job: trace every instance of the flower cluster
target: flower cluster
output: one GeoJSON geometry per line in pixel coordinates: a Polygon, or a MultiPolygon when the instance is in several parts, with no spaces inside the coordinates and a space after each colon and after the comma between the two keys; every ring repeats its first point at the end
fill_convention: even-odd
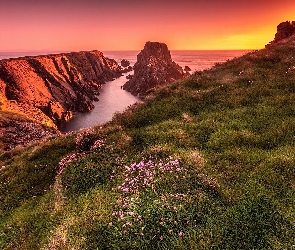
{"type": "Polygon", "coordinates": [[[105,143],[105,140],[101,139],[97,139],[99,140],[96,140],[93,144],[90,149],[90,151],[94,151],[93,150],[101,148],[105,143]]]}
{"type": "Polygon", "coordinates": [[[90,130],[91,131],[87,130],[79,134],[76,139],[76,149],[80,152],[89,151],[98,148],[102,146],[104,142],[105,141],[101,139],[97,139],[97,135],[90,130]]]}
{"type": "Polygon", "coordinates": [[[288,67],[286,71],[286,75],[287,74],[295,70],[295,66],[291,66],[293,67],[288,67]]]}
{"type": "Polygon", "coordinates": [[[71,155],[65,157],[58,163],[59,169],[59,173],[60,175],[63,171],[66,165],[79,158],[97,149],[99,149],[105,145],[105,140],[101,139],[93,140],[94,136],[94,135],[87,131],[85,131],[77,136],[76,141],[76,147],[79,153],[75,153],[71,155]]]}
{"type": "Polygon", "coordinates": [[[116,187],[122,194],[121,199],[117,199],[116,210],[112,215],[114,220],[108,226],[115,226],[121,231],[122,235],[127,235],[137,237],[151,237],[156,238],[161,241],[173,234],[174,236],[183,237],[185,234],[184,230],[189,226],[195,225],[196,221],[189,219],[183,220],[181,213],[188,217],[186,212],[183,209],[182,203],[185,198],[182,194],[177,193],[174,195],[165,189],[173,191],[172,183],[177,182],[186,181],[187,169],[181,166],[179,160],[170,157],[164,161],[160,161],[156,163],[151,160],[147,161],[143,160],[138,163],[134,163],[128,166],[120,166],[112,173],[111,180],[118,176],[124,180],[116,187]],[[168,186],[164,187],[168,182],[168,186]]]}
{"type": "MultiPolygon", "coordinates": [[[[154,185],[156,182],[156,177],[166,172],[171,173],[177,173],[176,178],[178,178],[178,174],[180,174],[186,170],[181,168],[178,160],[173,160],[171,156],[168,161],[164,162],[160,161],[159,163],[155,163],[151,160],[144,162],[143,160],[138,163],[134,163],[129,166],[124,166],[124,176],[125,178],[122,184],[118,186],[118,190],[122,191],[124,193],[137,193],[140,188],[143,189],[150,187],[154,190],[154,185]]],[[[114,177],[114,174],[110,177],[111,181],[114,177]]],[[[112,173],[115,174],[115,171],[112,173]]],[[[182,177],[183,178],[184,174],[182,177]]]]}
{"type": "Polygon", "coordinates": [[[74,160],[78,158],[81,154],[77,154],[75,153],[73,154],[65,157],[58,163],[59,169],[59,174],[63,174],[62,173],[66,165],[70,163],[74,160]]]}

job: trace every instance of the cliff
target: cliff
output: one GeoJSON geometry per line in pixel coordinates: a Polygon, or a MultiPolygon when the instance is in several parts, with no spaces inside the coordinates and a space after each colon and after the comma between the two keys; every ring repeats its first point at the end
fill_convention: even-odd
{"type": "Polygon", "coordinates": [[[23,113],[29,118],[43,124],[50,126],[60,126],[64,122],[71,118],[74,112],[83,112],[90,111],[94,107],[91,101],[98,100],[99,90],[102,84],[113,79],[121,75],[121,68],[114,60],[104,57],[102,53],[98,51],[92,51],[90,52],[77,52],[31,57],[3,60],[0,61],[0,102],[9,110],[14,110],[23,113]]]}
{"type": "Polygon", "coordinates": [[[126,82],[123,87],[126,90],[130,92],[134,95],[144,95],[146,91],[157,86],[161,84],[168,83],[184,78],[186,74],[183,71],[181,67],[172,60],[170,53],[166,44],[157,42],[147,42],[144,47],[144,48],[137,56],[137,61],[134,66],[134,74],[129,81],[126,82]]]}
{"type": "Polygon", "coordinates": [[[277,32],[276,32],[274,40],[269,43],[266,47],[272,45],[281,41],[295,34],[295,21],[290,22],[290,21],[280,23],[277,27],[277,32]]]}

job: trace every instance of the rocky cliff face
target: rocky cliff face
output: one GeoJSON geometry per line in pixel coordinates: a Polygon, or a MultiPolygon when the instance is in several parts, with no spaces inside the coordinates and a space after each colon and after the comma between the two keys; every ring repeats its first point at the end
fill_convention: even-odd
{"type": "Polygon", "coordinates": [[[43,138],[47,138],[54,135],[58,134],[58,131],[53,128],[49,127],[33,121],[17,113],[5,111],[0,111],[0,154],[2,153],[1,151],[6,151],[14,148],[17,146],[24,146],[28,144],[32,143],[43,138]]]}
{"type": "Polygon", "coordinates": [[[146,91],[158,85],[175,81],[184,78],[186,74],[183,71],[181,67],[172,60],[170,53],[166,44],[157,42],[147,42],[145,45],[143,50],[139,53],[137,57],[137,61],[134,66],[134,74],[129,81],[126,82],[123,87],[126,90],[130,92],[134,95],[144,95],[146,91]]]}
{"type": "Polygon", "coordinates": [[[0,102],[8,109],[17,111],[38,122],[44,124],[51,126],[59,126],[73,116],[73,113],[78,111],[83,112],[93,109],[92,101],[97,99],[101,85],[106,82],[121,75],[121,68],[114,60],[104,57],[102,53],[98,51],[92,51],[90,52],[78,52],[50,55],[3,60],[0,61],[0,102]]]}
{"type": "Polygon", "coordinates": [[[267,46],[269,46],[278,42],[295,34],[295,21],[290,22],[290,21],[280,23],[277,27],[277,32],[273,41],[268,44],[267,46]]]}

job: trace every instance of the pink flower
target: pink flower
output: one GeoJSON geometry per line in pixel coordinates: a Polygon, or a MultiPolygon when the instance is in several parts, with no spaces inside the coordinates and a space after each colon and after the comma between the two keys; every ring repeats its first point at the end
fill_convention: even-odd
{"type": "Polygon", "coordinates": [[[183,236],[183,232],[180,232],[179,235],[181,238],[183,236]]]}

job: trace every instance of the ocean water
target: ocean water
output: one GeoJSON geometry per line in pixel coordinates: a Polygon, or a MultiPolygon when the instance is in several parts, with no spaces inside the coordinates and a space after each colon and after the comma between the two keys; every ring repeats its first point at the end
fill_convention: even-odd
{"type": "MultiPolygon", "coordinates": [[[[70,120],[62,130],[65,132],[76,131],[82,128],[88,128],[111,120],[115,113],[124,111],[128,106],[140,101],[139,99],[128,92],[120,88],[127,81],[126,76],[129,72],[121,77],[105,84],[100,91],[99,101],[94,103],[95,107],[90,113],[77,113],[74,118],[70,120]]],[[[192,72],[204,70],[213,67],[216,63],[220,63],[243,55],[251,51],[247,50],[228,50],[210,51],[194,50],[192,51],[187,50],[183,51],[171,51],[172,59],[183,68],[187,66],[191,68],[192,72]]],[[[137,59],[137,54],[141,51],[102,51],[105,56],[114,59],[119,63],[124,59],[130,61],[132,67],[134,65],[137,59]]],[[[56,51],[38,51],[34,52],[0,52],[0,59],[15,58],[25,56],[31,56],[43,54],[48,54],[61,53],[56,51]]]]}
{"type": "MultiPolygon", "coordinates": [[[[198,71],[210,68],[216,63],[223,62],[230,59],[243,55],[249,52],[249,50],[174,50],[170,52],[171,56],[173,61],[174,61],[182,67],[187,66],[191,68],[192,72],[198,71]]],[[[103,51],[104,55],[110,58],[112,58],[119,62],[123,59],[129,60],[133,66],[137,59],[137,54],[141,51],[103,51]]]]}

